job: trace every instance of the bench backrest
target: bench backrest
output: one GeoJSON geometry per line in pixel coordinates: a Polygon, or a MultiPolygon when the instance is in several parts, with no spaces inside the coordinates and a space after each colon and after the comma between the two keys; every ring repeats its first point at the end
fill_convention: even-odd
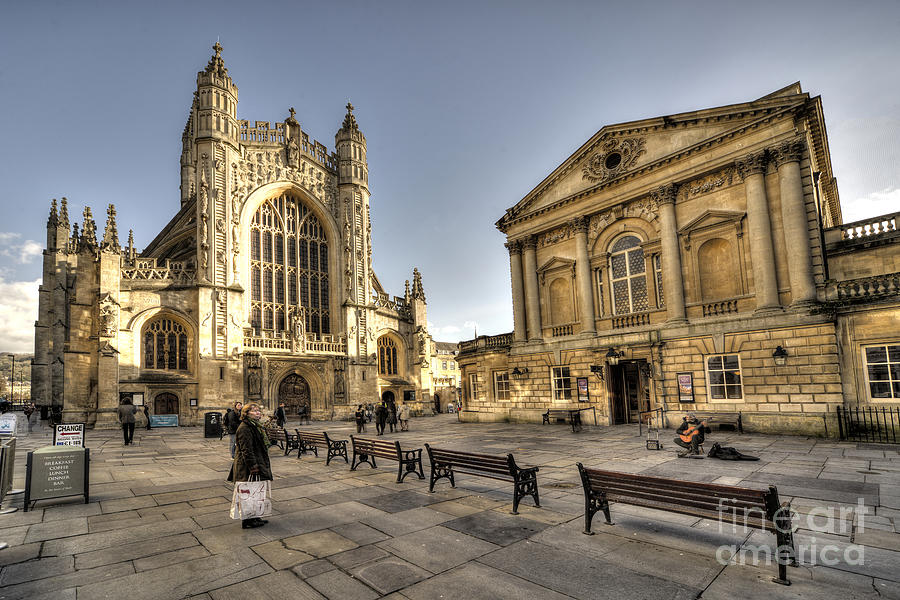
{"type": "Polygon", "coordinates": [[[723,421],[736,420],[741,417],[741,412],[695,412],[694,415],[700,420],[711,419],[714,421],[723,421]]]}
{"type": "Polygon", "coordinates": [[[358,454],[365,454],[385,456],[393,458],[400,456],[400,445],[398,441],[379,440],[377,439],[349,436],[353,444],[354,452],[358,454]]]}
{"type": "Polygon", "coordinates": [[[434,448],[425,443],[432,464],[439,463],[452,466],[461,470],[471,470],[490,473],[495,475],[515,478],[515,474],[519,469],[511,453],[504,457],[471,453],[453,450],[434,448]]]}
{"type": "Polygon", "coordinates": [[[307,442],[319,445],[327,446],[327,436],[324,432],[320,433],[314,432],[302,432],[298,430],[295,430],[298,434],[300,441],[307,442]]]}
{"type": "Polygon", "coordinates": [[[674,505],[721,514],[730,521],[729,515],[748,516],[772,520],[778,508],[777,491],[773,486],[768,491],[706,483],[676,480],[650,476],[590,469],[578,464],[584,488],[603,492],[608,500],[626,502],[637,499],[644,505],[656,503],[670,507],[674,505]]]}
{"type": "Polygon", "coordinates": [[[266,433],[270,440],[282,441],[286,441],[287,437],[286,431],[281,428],[267,428],[266,433]]]}

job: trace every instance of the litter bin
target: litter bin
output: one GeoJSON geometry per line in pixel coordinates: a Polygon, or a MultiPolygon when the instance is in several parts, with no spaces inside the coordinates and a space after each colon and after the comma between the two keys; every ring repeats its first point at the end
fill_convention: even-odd
{"type": "Polygon", "coordinates": [[[217,437],[221,439],[223,436],[223,427],[222,429],[223,418],[222,414],[218,412],[208,412],[205,416],[205,421],[204,438],[212,438],[217,437]]]}

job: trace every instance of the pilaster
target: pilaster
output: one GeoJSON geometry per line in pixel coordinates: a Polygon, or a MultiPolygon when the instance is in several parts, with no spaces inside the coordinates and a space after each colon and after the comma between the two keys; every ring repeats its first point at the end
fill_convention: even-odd
{"type": "Polygon", "coordinates": [[[542,337],[542,330],[536,256],[536,236],[531,235],[525,238],[523,243],[524,257],[523,273],[525,282],[525,288],[528,341],[540,341],[542,337]]]}
{"type": "Polygon", "coordinates": [[[764,150],[747,155],[736,162],[736,166],[744,181],[747,204],[749,238],[754,278],[757,312],[770,312],[779,310],[780,306],[778,294],[771,226],[765,182],[765,176],[768,156],[764,150]]]}
{"type": "Polygon", "coordinates": [[[792,306],[803,306],[816,302],[816,291],[811,269],[811,253],[809,241],[809,226],[805,200],[801,181],[800,162],[805,144],[800,140],[793,140],[781,144],[772,149],[772,155],[778,171],[784,234],[786,246],[791,249],[787,256],[791,288],[792,306]]]}

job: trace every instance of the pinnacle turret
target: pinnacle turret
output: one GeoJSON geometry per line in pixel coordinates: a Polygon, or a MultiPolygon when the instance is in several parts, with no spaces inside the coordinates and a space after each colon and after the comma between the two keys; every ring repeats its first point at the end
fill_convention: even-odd
{"type": "Polygon", "coordinates": [[[414,275],[412,293],[413,298],[420,299],[423,301],[425,300],[425,296],[422,281],[421,275],[417,268],[414,268],[413,275],[414,275]]]}
{"type": "Polygon", "coordinates": [[[129,262],[133,262],[135,257],[134,238],[133,233],[133,229],[129,229],[128,241],[127,252],[127,258],[129,262]]]}
{"type": "Polygon", "coordinates": [[[110,204],[107,211],[108,216],[101,246],[102,250],[115,252],[117,253],[121,251],[117,231],[116,218],[116,211],[114,205],[110,204]]]}
{"type": "Polygon", "coordinates": [[[61,205],[59,219],[59,225],[68,229],[69,225],[69,219],[67,207],[67,197],[62,197],[61,201],[61,205]]]}
{"type": "Polygon", "coordinates": [[[97,248],[96,229],[96,225],[89,207],[85,207],[83,213],[83,220],[81,242],[78,247],[83,250],[93,250],[97,248]]]}
{"type": "Polygon", "coordinates": [[[352,104],[348,101],[346,106],[347,112],[342,125],[342,130],[349,130],[358,131],[359,129],[356,119],[353,113],[354,108],[352,104]]]}
{"type": "Polygon", "coordinates": [[[57,200],[53,197],[51,204],[51,208],[50,215],[48,221],[47,228],[56,227],[59,225],[59,219],[57,209],[57,200]]]}
{"type": "Polygon", "coordinates": [[[224,65],[224,61],[221,55],[223,48],[218,41],[213,45],[214,54],[210,59],[204,73],[214,74],[220,77],[227,77],[228,72],[224,65]]]}

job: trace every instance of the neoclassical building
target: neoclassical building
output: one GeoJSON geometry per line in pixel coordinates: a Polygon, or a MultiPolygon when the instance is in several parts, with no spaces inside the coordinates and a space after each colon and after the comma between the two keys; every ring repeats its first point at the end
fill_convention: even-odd
{"type": "Polygon", "coordinates": [[[252,121],[238,119],[238,89],[226,70],[218,42],[206,68],[198,73],[197,86],[182,137],[180,206],[167,225],[140,254],[136,251],[131,233],[124,249],[119,242],[114,207],[110,206],[101,240],[89,207],[80,223],[70,223],[66,199],[51,206],[35,337],[32,397],[39,403],[63,406],[64,420],[100,426],[114,425],[116,405],[126,396],[148,403],[153,414],[177,415],[181,424],[201,424],[205,412],[220,411],[235,400],[255,399],[271,409],[283,400],[291,412],[306,404],[314,418],[345,418],[358,403],[406,399],[418,412],[424,402],[430,413],[434,343],[428,332],[424,289],[417,269],[402,296],[390,297],[373,272],[366,141],[349,104],[332,152],[303,132],[292,108],[284,122],[252,121]]]}
{"type": "Polygon", "coordinates": [[[741,412],[747,429],[823,433],[839,405],[900,403],[900,243],[895,214],[843,225],[837,185],[832,171],[821,101],[794,84],[751,102],[603,127],[497,222],[509,249],[514,332],[461,342],[459,358],[464,384],[464,420],[537,420],[546,408],[572,405],[595,408],[600,424],[634,423],[642,411],[666,410],[671,423],[686,411],[741,412]]]}

